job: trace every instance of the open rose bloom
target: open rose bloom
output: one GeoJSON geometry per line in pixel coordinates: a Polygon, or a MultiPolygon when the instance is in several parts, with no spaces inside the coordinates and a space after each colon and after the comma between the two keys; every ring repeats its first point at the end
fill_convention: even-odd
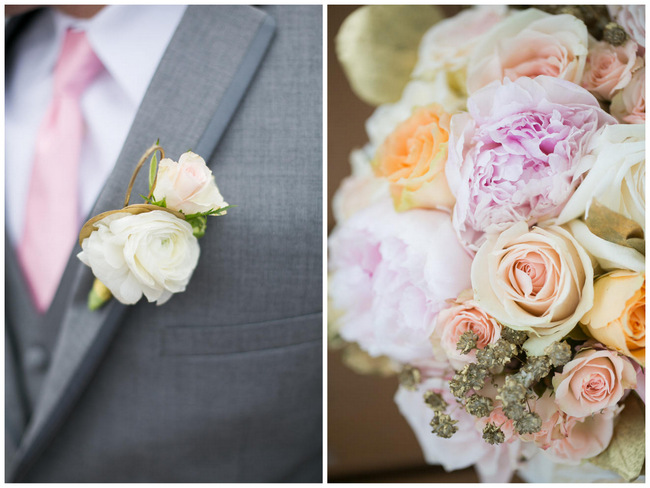
{"type": "Polygon", "coordinates": [[[645,340],[645,6],[564,6],[530,8],[487,6],[468,8],[437,24],[422,37],[416,65],[399,101],[378,107],[366,125],[369,143],[353,155],[353,171],[335,197],[337,224],[329,239],[329,305],[333,335],[373,356],[388,358],[401,373],[395,402],[415,433],[427,462],[452,470],[474,466],[482,482],[507,482],[516,471],[527,481],[634,481],[644,468],[645,340]]]}

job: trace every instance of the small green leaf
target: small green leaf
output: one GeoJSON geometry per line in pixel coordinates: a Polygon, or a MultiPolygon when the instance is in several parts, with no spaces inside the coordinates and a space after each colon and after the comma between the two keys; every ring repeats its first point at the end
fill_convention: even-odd
{"type": "Polygon", "coordinates": [[[193,234],[196,238],[200,238],[204,236],[207,228],[207,217],[203,215],[199,215],[195,214],[195,216],[191,217],[186,217],[186,221],[191,225],[193,230],[193,234]]]}
{"type": "Polygon", "coordinates": [[[155,145],[159,145],[160,139],[159,141],[159,137],[156,141],[155,145]]]}

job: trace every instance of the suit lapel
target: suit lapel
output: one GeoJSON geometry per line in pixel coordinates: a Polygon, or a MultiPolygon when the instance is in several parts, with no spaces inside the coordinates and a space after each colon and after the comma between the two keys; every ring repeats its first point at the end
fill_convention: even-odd
{"type": "MultiPolygon", "coordinates": [[[[266,51],[273,32],[273,22],[260,10],[244,6],[189,6],[186,11],[152,79],[113,171],[96,202],[92,215],[120,207],[134,166],[146,148],[158,139],[168,155],[176,160],[182,152],[199,147],[207,159],[216,146],[266,51]]],[[[52,357],[52,362],[37,404],[11,468],[10,481],[20,481],[66,419],[97,368],[122,320],[130,309],[113,300],[101,310],[88,312],[86,300],[93,280],[92,272],[75,259],[70,260],[66,274],[68,279],[60,286],[71,290],[66,306],[59,338],[52,357]]],[[[144,175],[136,184],[133,195],[147,191],[144,175]]],[[[73,255],[80,251],[77,245],[73,255]]]]}

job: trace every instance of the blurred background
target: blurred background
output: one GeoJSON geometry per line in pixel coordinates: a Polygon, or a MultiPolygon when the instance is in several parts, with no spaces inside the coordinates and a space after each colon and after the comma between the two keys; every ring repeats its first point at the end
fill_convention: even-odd
{"type": "MultiPolygon", "coordinates": [[[[392,400],[399,384],[396,376],[385,377],[357,374],[342,363],[341,351],[331,350],[328,355],[328,482],[455,482],[466,483],[479,482],[473,467],[448,473],[441,467],[426,464],[415,436],[392,400]]],[[[328,208],[328,233],[334,226],[331,205],[332,196],[343,178],[350,173],[349,154],[355,148],[363,146],[368,140],[364,124],[375,108],[360,100],[352,91],[337,59],[334,40],[343,20],[359,6],[345,5],[330,6],[328,8],[328,208]]],[[[442,6],[446,16],[456,15],[462,6],[442,6]]]]}

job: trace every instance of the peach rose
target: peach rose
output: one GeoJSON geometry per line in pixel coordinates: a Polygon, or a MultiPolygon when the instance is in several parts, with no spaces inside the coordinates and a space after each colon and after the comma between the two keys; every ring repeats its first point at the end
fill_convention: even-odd
{"type": "Polygon", "coordinates": [[[193,152],[189,151],[182,154],[177,162],[167,158],[162,159],[159,164],[156,186],[154,192],[154,199],[159,200],[166,199],[167,207],[188,214],[201,213],[227,206],[216,185],[211,171],[207,166],[203,158],[193,152]]]}
{"type": "Polygon", "coordinates": [[[530,355],[541,355],[547,346],[565,336],[591,307],[593,303],[593,269],[589,256],[568,232],[559,226],[535,227],[529,231],[526,222],[518,222],[499,234],[488,234],[486,242],[480,247],[472,264],[472,283],[476,299],[480,307],[502,324],[514,329],[528,332],[530,337],[523,346],[530,355]]]}
{"type": "Polygon", "coordinates": [[[610,100],[616,91],[625,87],[631,81],[632,73],[642,67],[644,61],[636,56],[636,43],[631,39],[621,46],[614,46],[604,41],[596,42],[590,47],[585,71],[581,85],[601,99],[610,100]]]}
{"type": "Polygon", "coordinates": [[[563,412],[572,417],[583,418],[600,411],[616,405],[623,395],[625,390],[636,386],[636,373],[632,364],[626,359],[615,352],[608,350],[587,349],[578,353],[575,358],[563,367],[562,373],[555,373],[552,382],[555,389],[556,403],[563,412]]]}
{"type": "Polygon", "coordinates": [[[479,308],[477,303],[473,299],[472,290],[467,290],[460,294],[451,307],[443,310],[439,313],[436,327],[431,337],[434,348],[441,348],[451,363],[458,370],[470,362],[475,362],[476,354],[476,348],[467,354],[463,354],[457,348],[458,339],[464,332],[471,331],[478,335],[477,348],[482,349],[487,345],[495,343],[499,339],[501,332],[501,325],[479,308]]]}
{"type": "Polygon", "coordinates": [[[520,77],[534,77],[544,75],[579,83],[582,78],[588,50],[588,39],[587,28],[582,21],[571,15],[551,15],[536,9],[528,9],[512,15],[493,28],[481,41],[474,50],[468,65],[467,87],[470,94],[494,81],[501,81],[507,78],[513,81],[520,77]]]}
{"type": "Polygon", "coordinates": [[[396,211],[402,211],[414,208],[425,208],[452,207],[455,201],[448,187],[444,169],[447,159],[450,115],[444,111],[440,105],[434,104],[415,109],[411,117],[398,125],[379,148],[373,166],[376,174],[388,179],[396,211]]]}
{"type": "Polygon", "coordinates": [[[635,360],[641,365],[645,366],[645,274],[622,270],[617,270],[604,275],[597,279],[594,285],[594,307],[581,319],[581,323],[587,328],[589,334],[603,344],[635,360]]]}
{"type": "Polygon", "coordinates": [[[612,114],[622,123],[637,124],[645,124],[645,69],[640,69],[633,74],[630,83],[626,86],[613,97],[610,109],[612,114]]]}

